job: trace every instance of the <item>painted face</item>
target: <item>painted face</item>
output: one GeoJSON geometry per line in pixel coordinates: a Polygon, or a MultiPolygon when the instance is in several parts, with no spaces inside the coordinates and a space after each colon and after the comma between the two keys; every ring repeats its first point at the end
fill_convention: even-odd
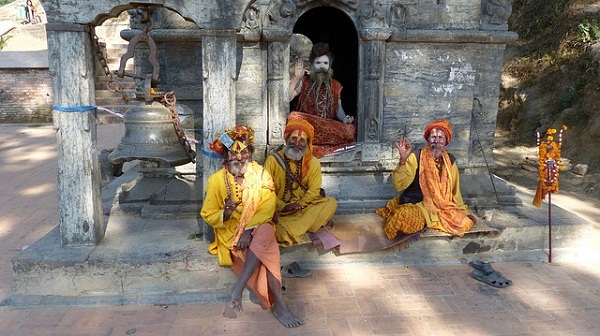
{"type": "Polygon", "coordinates": [[[244,174],[247,168],[248,164],[250,160],[251,153],[249,148],[245,147],[244,149],[238,152],[230,150],[227,153],[227,157],[226,166],[229,172],[235,176],[240,176],[244,174]]]}
{"type": "Polygon", "coordinates": [[[302,131],[298,130],[294,130],[290,135],[287,141],[285,152],[286,157],[292,160],[297,161],[301,160],[307,148],[308,142],[308,138],[306,133],[302,131]]]}
{"type": "Polygon", "coordinates": [[[430,133],[428,138],[428,142],[431,146],[433,148],[441,148],[445,147],[447,142],[446,140],[446,136],[442,129],[438,128],[434,128],[430,133]]]}
{"type": "Polygon", "coordinates": [[[315,71],[322,70],[329,70],[330,68],[330,63],[329,58],[327,55],[323,55],[314,59],[313,64],[313,69],[314,67],[315,71]]]}

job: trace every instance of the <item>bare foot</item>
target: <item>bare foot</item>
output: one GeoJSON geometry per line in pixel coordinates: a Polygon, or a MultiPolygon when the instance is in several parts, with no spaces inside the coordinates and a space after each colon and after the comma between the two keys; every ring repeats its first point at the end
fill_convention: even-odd
{"type": "Polygon", "coordinates": [[[273,315],[277,318],[280,323],[286,327],[290,328],[294,328],[304,324],[303,320],[295,316],[290,312],[283,299],[279,298],[280,299],[276,299],[271,309],[273,315]]]}
{"type": "Polygon", "coordinates": [[[237,318],[237,314],[235,309],[232,307],[231,303],[226,303],[224,309],[223,316],[227,317],[231,319],[235,319],[237,318]]]}
{"type": "Polygon", "coordinates": [[[243,287],[241,290],[234,287],[232,291],[231,292],[231,300],[225,307],[225,312],[223,312],[223,315],[227,316],[226,313],[231,315],[235,315],[236,316],[232,318],[238,317],[237,316],[236,312],[240,313],[244,311],[244,307],[242,305],[242,292],[244,289],[243,287]]]}

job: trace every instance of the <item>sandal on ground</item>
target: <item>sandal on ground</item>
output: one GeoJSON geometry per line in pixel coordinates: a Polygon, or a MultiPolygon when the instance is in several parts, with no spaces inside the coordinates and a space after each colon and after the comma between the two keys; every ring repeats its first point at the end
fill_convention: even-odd
{"type": "Polygon", "coordinates": [[[494,272],[496,270],[494,270],[489,262],[484,262],[480,260],[474,260],[470,262],[469,261],[469,265],[474,268],[474,269],[479,271],[485,275],[488,275],[494,272]]]}
{"type": "Polygon", "coordinates": [[[293,262],[290,264],[282,267],[281,270],[282,277],[289,278],[304,278],[308,277],[312,275],[312,273],[309,269],[305,269],[301,268],[299,264],[297,262],[293,262]]]}
{"type": "Polygon", "coordinates": [[[512,281],[505,278],[500,272],[494,271],[488,274],[486,274],[478,270],[473,270],[471,274],[472,277],[477,280],[485,283],[491,286],[499,288],[503,288],[512,285],[512,281]]]}

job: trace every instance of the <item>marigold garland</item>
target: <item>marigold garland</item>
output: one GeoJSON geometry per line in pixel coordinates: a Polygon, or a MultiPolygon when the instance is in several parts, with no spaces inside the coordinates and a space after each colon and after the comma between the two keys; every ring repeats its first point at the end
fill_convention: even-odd
{"type": "Polygon", "coordinates": [[[563,125],[559,131],[553,128],[548,129],[546,133],[546,141],[540,141],[540,133],[536,131],[537,139],[536,143],[539,148],[539,166],[538,170],[539,178],[538,190],[534,199],[534,205],[539,206],[547,193],[559,193],[559,187],[558,181],[561,157],[562,139],[562,135],[563,131],[567,130],[567,126],[563,125]],[[558,132],[558,142],[555,141],[555,136],[558,132]]]}

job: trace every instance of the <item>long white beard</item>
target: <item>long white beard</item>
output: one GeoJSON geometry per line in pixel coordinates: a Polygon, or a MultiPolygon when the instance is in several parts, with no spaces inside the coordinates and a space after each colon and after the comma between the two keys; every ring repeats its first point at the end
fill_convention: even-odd
{"type": "Polygon", "coordinates": [[[294,161],[299,161],[303,158],[305,151],[306,153],[307,148],[305,147],[302,149],[297,148],[297,147],[286,145],[285,151],[284,153],[287,158],[294,161]]]}

